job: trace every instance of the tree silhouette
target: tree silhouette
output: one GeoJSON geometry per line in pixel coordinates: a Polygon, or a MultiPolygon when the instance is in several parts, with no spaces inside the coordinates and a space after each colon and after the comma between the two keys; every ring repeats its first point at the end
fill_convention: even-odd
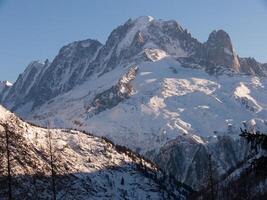
{"type": "Polygon", "coordinates": [[[52,199],[55,200],[56,200],[56,194],[57,196],[56,189],[56,179],[55,162],[55,157],[54,152],[55,154],[53,147],[53,140],[51,131],[48,131],[48,140],[49,156],[50,160],[49,161],[51,173],[51,179],[52,195],[52,199]]]}
{"type": "Polygon", "coordinates": [[[267,135],[259,132],[253,133],[248,132],[246,129],[244,130],[241,129],[241,134],[239,135],[247,140],[247,141],[250,145],[251,150],[255,152],[257,154],[259,154],[257,158],[254,159],[251,163],[250,170],[255,172],[259,175],[266,177],[267,175],[267,155],[266,157],[267,149],[267,135]]]}
{"type": "Polygon", "coordinates": [[[122,177],[121,181],[121,185],[124,185],[124,178],[122,177]]]}
{"type": "Polygon", "coordinates": [[[0,175],[4,177],[3,178],[4,180],[7,173],[7,181],[6,179],[7,184],[8,188],[7,186],[8,199],[11,200],[12,198],[12,178],[11,171],[10,146],[10,132],[9,132],[7,124],[1,124],[2,130],[0,130],[1,132],[1,142],[3,145],[2,144],[0,149],[1,153],[1,160],[0,164],[1,168],[0,175]]]}
{"type": "Polygon", "coordinates": [[[14,124],[17,124],[17,121],[12,121],[12,123],[6,123],[0,124],[2,128],[0,136],[1,143],[0,144],[0,153],[1,157],[0,164],[1,169],[0,170],[0,175],[3,182],[0,186],[2,192],[6,191],[7,199],[18,199],[13,192],[19,190],[26,191],[23,193],[24,197],[20,196],[21,199],[26,198],[28,199],[28,195],[33,195],[32,190],[33,188],[30,183],[31,177],[29,176],[27,180],[17,176],[16,171],[16,166],[23,165],[27,166],[32,164],[32,157],[28,151],[29,147],[25,139],[22,134],[17,131],[14,124]]]}

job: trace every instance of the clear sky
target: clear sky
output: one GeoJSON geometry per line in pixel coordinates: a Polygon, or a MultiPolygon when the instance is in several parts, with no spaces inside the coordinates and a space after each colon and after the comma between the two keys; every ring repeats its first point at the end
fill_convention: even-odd
{"type": "Polygon", "coordinates": [[[47,57],[51,60],[62,46],[73,41],[90,38],[97,39],[104,44],[109,34],[114,28],[123,23],[130,18],[134,18],[138,16],[150,15],[158,19],[175,19],[195,37],[201,41],[207,40],[209,33],[216,29],[224,29],[230,34],[236,49],[239,55],[244,57],[251,56],[262,62],[267,62],[267,0],[0,0],[0,80],[6,80],[15,81],[18,76],[32,60],[39,60],[44,61],[47,57]]]}

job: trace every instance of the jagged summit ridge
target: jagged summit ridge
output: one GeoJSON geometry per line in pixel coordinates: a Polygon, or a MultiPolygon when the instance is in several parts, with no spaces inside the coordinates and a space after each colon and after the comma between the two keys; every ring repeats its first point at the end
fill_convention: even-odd
{"type": "Polygon", "coordinates": [[[146,21],[150,22],[154,20],[155,20],[155,18],[151,16],[139,16],[141,17],[136,17],[138,18],[132,20],[136,21],[146,21]]]}
{"type": "Polygon", "coordinates": [[[146,61],[152,61],[163,56],[160,55],[171,55],[177,57],[185,57],[194,53],[194,48],[200,45],[190,34],[182,30],[175,21],[166,21],[152,20],[148,17],[142,17],[135,20],[129,20],[124,25],[120,26],[113,31],[108,38],[107,42],[103,45],[97,41],[93,40],[86,40],[72,43],[62,48],[59,53],[51,63],[47,63],[42,67],[35,67],[40,65],[31,63],[24,73],[19,77],[11,91],[2,101],[6,105],[12,109],[26,105],[30,109],[38,106],[58,95],[67,92],[76,86],[88,80],[102,75],[119,67],[125,68],[129,67],[133,64],[137,64],[146,61]],[[160,52],[159,56],[154,56],[158,52],[160,52]]]}

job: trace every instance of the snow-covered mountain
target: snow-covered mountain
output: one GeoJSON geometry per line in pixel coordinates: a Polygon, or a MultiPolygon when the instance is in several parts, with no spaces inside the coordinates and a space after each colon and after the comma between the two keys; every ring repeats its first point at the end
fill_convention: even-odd
{"type": "Polygon", "coordinates": [[[53,193],[50,186],[53,178],[55,179],[56,194],[58,199],[142,199],[185,199],[191,190],[188,187],[177,184],[174,179],[167,180],[165,175],[152,163],[123,147],[115,145],[107,140],[77,131],[70,130],[50,129],[46,129],[27,124],[1,106],[0,107],[0,136],[1,141],[0,146],[1,162],[0,180],[1,184],[0,189],[0,199],[4,198],[7,184],[5,166],[7,166],[6,147],[6,131],[8,131],[9,151],[12,180],[12,193],[14,199],[49,199],[53,193]],[[51,154],[53,157],[52,159],[55,176],[51,177],[51,154]]]}
{"type": "Polygon", "coordinates": [[[52,62],[46,61],[44,64],[37,61],[32,62],[23,73],[19,77],[9,94],[2,99],[3,103],[13,110],[17,110],[23,108],[23,112],[29,111],[45,103],[53,98],[70,90],[86,81],[94,79],[116,68],[125,68],[127,69],[133,65],[136,65],[145,61],[155,61],[167,56],[171,56],[178,59],[185,67],[200,67],[212,74],[218,74],[222,71],[227,71],[252,75],[266,76],[266,65],[259,63],[253,58],[239,58],[235,51],[231,40],[228,34],[222,30],[212,32],[209,37],[208,41],[202,44],[190,35],[187,30],[182,28],[177,21],[172,20],[168,21],[156,20],[151,17],[140,17],[133,20],[129,20],[123,25],[113,30],[104,46],[98,41],[89,39],[72,43],[63,47],[52,62]]]}
{"type": "Polygon", "coordinates": [[[240,161],[246,158],[246,147],[234,140],[239,138],[239,128],[244,126],[253,130],[259,129],[266,130],[266,91],[266,79],[236,75],[232,76],[224,75],[219,77],[211,76],[202,70],[182,67],[179,62],[169,57],[159,61],[143,63],[128,70],[123,76],[116,70],[97,78],[94,82],[88,81],[65,94],[61,95],[46,103],[34,112],[27,116],[29,121],[44,125],[49,122],[53,127],[73,127],[84,130],[89,130],[97,135],[108,137],[119,144],[127,146],[134,150],[147,155],[167,170],[171,170],[170,163],[176,169],[175,173],[180,180],[192,185],[197,185],[201,179],[206,177],[204,171],[197,180],[191,168],[197,169],[208,169],[202,163],[209,153],[214,152],[214,159],[219,162],[217,163],[220,176],[240,161]],[[170,156],[175,153],[165,148],[175,149],[178,153],[174,163],[170,156]],[[179,165],[181,169],[176,167],[179,162],[184,163],[179,165]],[[199,152],[198,148],[204,150],[199,152]]]}
{"type": "Polygon", "coordinates": [[[194,38],[175,21],[156,20],[151,17],[142,17],[129,21],[112,31],[106,43],[102,45],[96,40],[86,40],[72,43],[62,48],[52,62],[46,61],[45,63],[33,62],[18,79],[1,102],[26,120],[45,126],[49,123],[51,127],[74,128],[88,131],[100,136],[105,136],[119,144],[124,145],[153,159],[162,167],[177,177],[181,181],[189,184],[195,188],[199,188],[205,182],[206,172],[206,159],[211,152],[219,175],[222,175],[229,169],[246,158],[246,146],[238,140],[239,128],[245,126],[249,129],[255,129],[267,130],[267,95],[266,91],[267,81],[266,77],[267,73],[266,64],[262,64],[251,58],[240,58],[235,51],[229,35],[222,29],[211,33],[207,42],[201,43],[194,38]]]}

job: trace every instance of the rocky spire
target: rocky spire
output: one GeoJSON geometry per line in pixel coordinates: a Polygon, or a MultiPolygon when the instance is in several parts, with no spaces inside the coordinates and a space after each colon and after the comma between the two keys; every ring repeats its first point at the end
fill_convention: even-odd
{"type": "Polygon", "coordinates": [[[240,66],[239,59],[234,49],[230,36],[226,32],[222,30],[217,30],[219,31],[213,31],[210,35],[207,42],[205,43],[204,44],[204,55],[206,60],[207,60],[215,66],[224,66],[229,68],[236,72],[240,72],[240,66]]]}

